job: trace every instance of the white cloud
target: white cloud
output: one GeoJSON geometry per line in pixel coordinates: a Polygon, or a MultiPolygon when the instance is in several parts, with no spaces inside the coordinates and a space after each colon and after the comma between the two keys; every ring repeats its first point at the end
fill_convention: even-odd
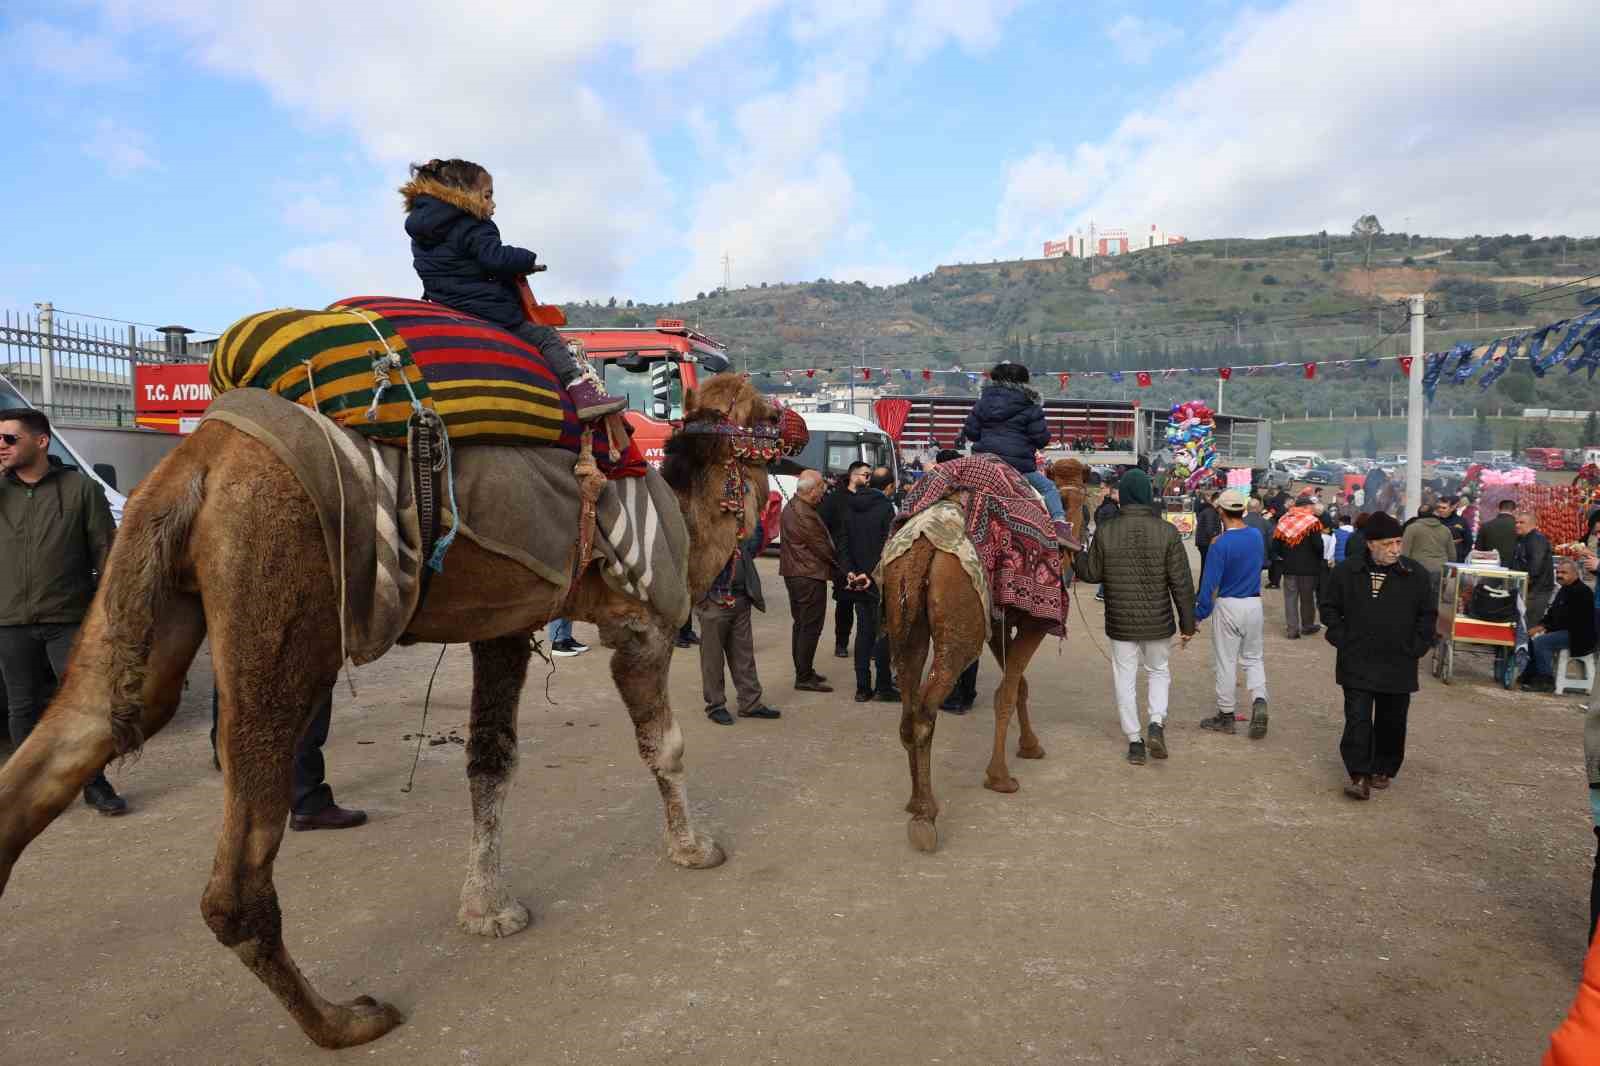
{"type": "Polygon", "coordinates": [[[78,34],[52,23],[29,21],[16,26],[0,42],[0,55],[10,56],[13,61],[31,66],[73,85],[95,85],[126,80],[134,74],[134,66],[122,53],[112,37],[100,33],[78,34]]]}
{"type": "Polygon", "coordinates": [[[1182,39],[1183,34],[1176,26],[1158,19],[1149,19],[1130,14],[1125,14],[1106,28],[1106,34],[1125,63],[1136,65],[1146,65],[1156,53],[1164,50],[1182,39]]]}
{"type": "Polygon", "coordinates": [[[1398,31],[1398,26],[1433,9],[1381,0],[1299,0],[1269,13],[1250,12],[1238,18],[1215,65],[1126,117],[1108,137],[1064,153],[1049,147],[1008,165],[1008,181],[992,234],[1012,255],[1027,251],[1020,237],[1059,236],[1093,219],[1105,227],[1150,221],[1192,237],[1345,230],[1357,215],[1371,211],[1397,229],[1406,215],[1419,233],[1600,231],[1600,205],[1592,191],[1600,154],[1600,67],[1554,59],[1551,41],[1566,55],[1588,55],[1600,47],[1600,25],[1588,0],[1552,0],[1533,6],[1504,5],[1496,0],[1463,0],[1422,36],[1398,31]]]}
{"type": "Polygon", "coordinates": [[[148,141],[143,133],[109,118],[102,118],[95,123],[88,137],[80,146],[83,152],[98,163],[112,176],[123,177],[142,170],[158,168],[158,164],[147,148],[148,141]]]}

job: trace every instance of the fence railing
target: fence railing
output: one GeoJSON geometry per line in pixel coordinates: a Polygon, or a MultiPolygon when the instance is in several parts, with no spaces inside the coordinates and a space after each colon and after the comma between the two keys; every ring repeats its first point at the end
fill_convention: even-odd
{"type": "MultiPolygon", "coordinates": [[[[138,324],[76,316],[42,304],[33,312],[5,311],[0,317],[0,373],[26,401],[58,420],[121,426],[134,426],[134,370],[137,365],[205,361],[210,343],[203,341],[191,348],[186,333],[142,327],[138,324]]],[[[0,408],[10,402],[0,395],[0,408]]]]}

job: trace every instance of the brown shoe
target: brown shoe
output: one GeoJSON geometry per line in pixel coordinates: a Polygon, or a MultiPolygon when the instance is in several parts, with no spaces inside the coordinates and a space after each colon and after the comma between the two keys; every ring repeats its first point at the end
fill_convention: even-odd
{"type": "Polygon", "coordinates": [[[566,385],[566,392],[576,408],[576,414],[580,422],[590,422],[627,409],[628,404],[627,397],[610,397],[601,385],[590,378],[582,377],[566,385]]]}
{"type": "Polygon", "coordinates": [[[362,825],[367,821],[367,814],[364,810],[347,809],[334,804],[312,815],[293,815],[290,821],[290,829],[296,831],[348,829],[362,825]]]}
{"type": "Polygon", "coordinates": [[[809,678],[794,682],[795,690],[823,693],[831,693],[834,689],[823,680],[818,678],[809,678]]]}
{"type": "Polygon", "coordinates": [[[1390,785],[1391,779],[1388,775],[1378,774],[1374,774],[1371,780],[1371,787],[1377,789],[1387,789],[1390,785]]]}
{"type": "Polygon", "coordinates": [[[1350,781],[1343,790],[1346,795],[1357,800],[1369,800],[1371,780],[1368,775],[1352,775],[1350,781]]]}

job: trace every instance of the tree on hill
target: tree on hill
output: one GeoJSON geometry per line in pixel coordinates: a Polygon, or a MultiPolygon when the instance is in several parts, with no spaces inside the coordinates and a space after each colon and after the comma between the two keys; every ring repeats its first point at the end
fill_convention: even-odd
{"type": "Polygon", "coordinates": [[[1379,452],[1379,447],[1378,442],[1373,424],[1369,422],[1367,428],[1367,432],[1365,442],[1365,455],[1370,458],[1376,458],[1379,452]]]}
{"type": "Polygon", "coordinates": [[[1364,267],[1369,270],[1371,266],[1371,256],[1374,239],[1383,234],[1384,230],[1377,216],[1373,214],[1366,214],[1358,218],[1352,227],[1352,236],[1364,245],[1364,267]]]}
{"type": "Polygon", "coordinates": [[[1582,445],[1587,446],[1600,445],[1600,417],[1594,411],[1590,411],[1585,420],[1582,432],[1582,445]]]}
{"type": "Polygon", "coordinates": [[[1540,419],[1529,432],[1528,443],[1529,447],[1553,447],[1556,443],[1555,432],[1547,419],[1540,419]]]}
{"type": "Polygon", "coordinates": [[[1476,411],[1472,433],[1471,444],[1472,451],[1492,449],[1493,435],[1487,419],[1485,410],[1481,407],[1476,411]]]}

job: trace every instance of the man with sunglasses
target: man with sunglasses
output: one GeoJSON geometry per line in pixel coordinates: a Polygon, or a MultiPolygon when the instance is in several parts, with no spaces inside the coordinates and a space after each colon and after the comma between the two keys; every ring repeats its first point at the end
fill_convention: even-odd
{"type": "MultiPolygon", "coordinates": [[[[51,428],[46,414],[29,408],[0,410],[0,580],[0,671],[6,690],[11,741],[19,747],[37,723],[44,709],[41,693],[48,685],[46,662],[58,682],[64,678],[72,645],[90,604],[112,543],[114,525],[105,493],[93,477],[49,459],[51,428]]],[[[101,771],[84,789],[84,803],[106,815],[122,815],[128,807],[101,771]]]]}

